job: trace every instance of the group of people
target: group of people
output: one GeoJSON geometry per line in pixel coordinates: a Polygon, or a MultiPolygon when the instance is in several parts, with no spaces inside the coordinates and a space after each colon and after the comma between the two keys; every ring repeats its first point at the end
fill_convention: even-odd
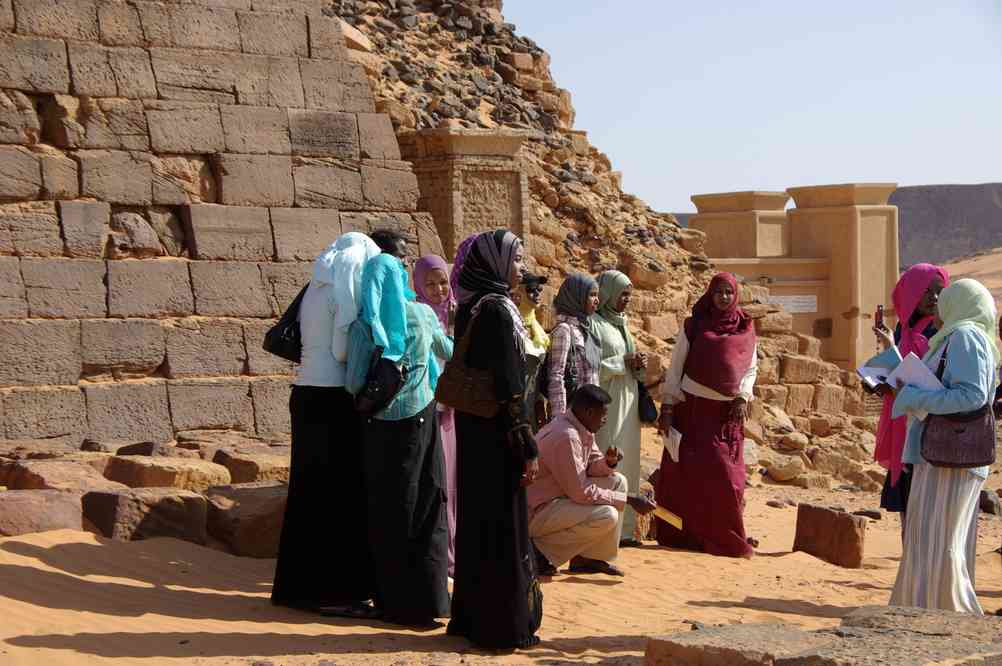
{"type": "MultiPolygon", "coordinates": [[[[325,614],[422,627],[449,616],[448,631],[489,650],[535,646],[543,612],[538,576],[554,575],[566,563],[570,573],[625,575],[615,563],[620,547],[636,546],[635,515],[653,512],[657,504],[640,493],[640,404],[648,359],[636,346],[626,316],[633,289],[627,275],[610,269],[596,278],[576,272],[565,279],[554,298],[555,324],[548,332],[536,316],[546,278],[526,272],[522,241],[507,229],[477,234],[460,243],[452,267],[440,256],[421,256],[408,276],[407,242],[392,230],[344,234],[317,258],[298,310],[303,354],[291,392],[292,458],[287,503],[272,594],[272,603],[325,614]],[[434,388],[456,348],[465,350],[464,366],[487,372],[500,410],[490,419],[437,403],[434,388]],[[400,368],[400,386],[385,405],[370,413],[359,407],[376,359],[400,368]],[[316,529],[334,486],[350,507],[331,515],[332,529],[316,529]]],[[[755,376],[755,333],[750,319],[737,307],[737,283],[731,275],[720,275],[694,308],[664,383],[660,428],[683,433],[687,444],[676,457],[665,454],[656,502],[684,518],[683,530],[659,522],[660,543],[731,556],[750,556],[741,516],[744,486],[741,431],[755,376]]]]}
{"type": "Polygon", "coordinates": [[[901,275],[891,299],[899,322],[893,333],[882,326],[874,328],[884,351],[869,361],[868,366],[892,370],[910,353],[916,354],[941,381],[943,389],[931,390],[909,385],[879,387],[885,401],[878,427],[875,459],[888,470],[881,497],[881,507],[901,515],[903,554],[890,601],[892,605],[912,606],[983,614],[974,587],[979,494],[990,468],[935,466],[922,456],[922,441],[928,415],[968,414],[992,408],[997,399],[1000,362],[998,315],[993,296],[983,284],[968,278],[951,283],[947,270],[930,264],[917,264],[901,275]]]}

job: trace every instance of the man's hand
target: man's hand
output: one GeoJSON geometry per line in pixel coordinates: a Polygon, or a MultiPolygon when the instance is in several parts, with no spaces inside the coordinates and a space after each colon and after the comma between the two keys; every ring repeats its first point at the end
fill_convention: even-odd
{"type": "Polygon", "coordinates": [[[656,503],[645,495],[629,495],[627,498],[627,504],[632,508],[640,515],[646,515],[654,511],[656,507],[656,503]]]}
{"type": "Polygon", "coordinates": [[[731,403],[729,416],[732,421],[742,421],[746,419],[748,415],[748,406],[745,399],[740,397],[734,399],[731,403]]]}
{"type": "Polygon", "coordinates": [[[525,461],[523,476],[522,474],[521,484],[523,487],[531,485],[535,480],[539,471],[539,464],[538,457],[525,461]]]}
{"type": "Polygon", "coordinates": [[[670,408],[666,408],[666,406],[662,404],[660,411],[658,421],[658,432],[663,435],[667,435],[672,425],[672,413],[670,408]]]}
{"type": "Polygon", "coordinates": [[[607,466],[614,469],[624,457],[622,452],[616,447],[609,447],[605,454],[605,461],[607,466]]]}

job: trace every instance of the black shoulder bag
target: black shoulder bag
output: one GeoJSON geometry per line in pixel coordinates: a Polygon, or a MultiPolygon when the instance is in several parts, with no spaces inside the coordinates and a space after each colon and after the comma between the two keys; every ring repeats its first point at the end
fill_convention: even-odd
{"type": "Polygon", "coordinates": [[[266,332],[262,346],[265,351],[295,363],[300,363],[302,354],[302,344],[300,324],[298,319],[301,303],[310,283],[306,284],[284,312],[279,321],[266,332]]]}

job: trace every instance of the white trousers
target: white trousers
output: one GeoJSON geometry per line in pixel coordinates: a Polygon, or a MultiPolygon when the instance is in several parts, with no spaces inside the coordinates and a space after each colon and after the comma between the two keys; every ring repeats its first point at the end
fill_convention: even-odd
{"type": "MultiPolygon", "coordinates": [[[[622,529],[621,512],[611,505],[594,505],[578,504],[566,497],[556,499],[539,509],[530,521],[529,532],[535,545],[553,566],[558,567],[577,556],[608,562],[614,561],[617,557],[622,529]]],[[[608,477],[596,477],[589,479],[600,487],[617,491],[628,492],[627,479],[621,474],[615,473],[608,477]]]]}

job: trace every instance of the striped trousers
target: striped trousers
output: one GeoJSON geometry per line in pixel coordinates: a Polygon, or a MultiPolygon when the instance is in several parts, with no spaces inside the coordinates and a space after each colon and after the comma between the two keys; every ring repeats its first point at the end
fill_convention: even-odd
{"type": "Polygon", "coordinates": [[[964,469],[937,467],[924,462],[915,465],[908,505],[904,549],[890,603],[896,606],[908,606],[984,614],[974,589],[979,494],[985,480],[964,469]]]}

